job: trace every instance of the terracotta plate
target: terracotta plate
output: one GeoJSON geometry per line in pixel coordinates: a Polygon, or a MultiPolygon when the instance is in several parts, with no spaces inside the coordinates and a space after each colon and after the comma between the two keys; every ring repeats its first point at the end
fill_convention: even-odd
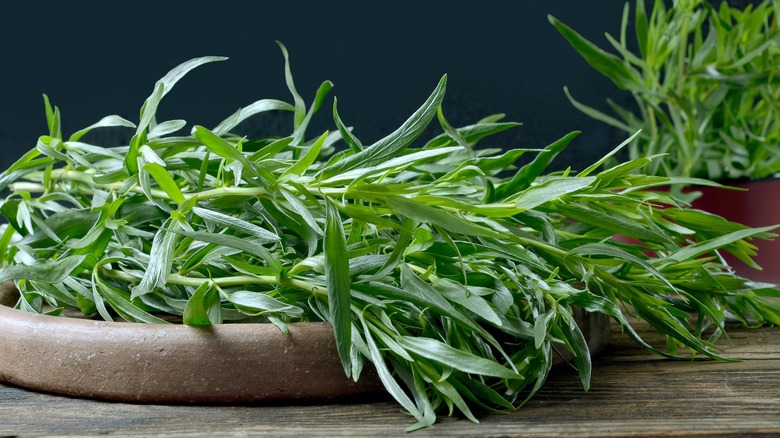
{"type": "MultiPolygon", "coordinates": [[[[327,323],[290,323],[288,337],[272,324],[222,324],[203,329],[181,325],[153,325],[37,315],[10,308],[15,302],[15,289],[5,284],[0,289],[0,315],[0,380],[30,389],[80,397],[139,402],[184,403],[232,403],[339,399],[380,395],[386,392],[368,363],[358,383],[346,378],[337,355],[331,329],[327,323]]],[[[609,318],[580,312],[577,317],[593,354],[597,354],[610,342],[609,318]]]]}

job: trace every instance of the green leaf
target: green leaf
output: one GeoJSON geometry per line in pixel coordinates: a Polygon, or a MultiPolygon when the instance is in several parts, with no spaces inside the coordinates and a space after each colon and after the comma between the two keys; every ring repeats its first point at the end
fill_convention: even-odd
{"type": "Polygon", "coordinates": [[[122,155],[114,151],[115,148],[107,148],[96,146],[74,141],[69,141],[64,143],[65,148],[70,152],[77,152],[86,155],[90,154],[98,156],[116,160],[120,162],[123,158],[122,155]]]}
{"type": "Polygon", "coordinates": [[[183,316],[183,324],[193,326],[209,326],[213,324],[222,324],[222,318],[220,298],[219,293],[210,281],[204,281],[196,290],[187,302],[183,316]]]}
{"type": "Polygon", "coordinates": [[[534,346],[537,350],[541,349],[548,336],[550,322],[551,322],[555,315],[555,312],[548,312],[537,315],[534,320],[534,327],[533,331],[534,339],[534,346]]]}
{"type": "Polygon", "coordinates": [[[80,268],[87,255],[76,255],[78,256],[62,257],[52,262],[40,262],[30,265],[19,264],[0,267],[0,284],[10,280],[16,280],[25,279],[43,282],[59,283],[63,281],[76,270],[80,268]]]}
{"type": "MultiPolygon", "coordinates": [[[[521,123],[513,122],[498,122],[506,115],[502,114],[496,114],[480,120],[477,124],[464,126],[456,129],[457,134],[472,148],[482,139],[491,135],[522,125],[521,123]]],[[[433,147],[439,147],[452,144],[451,136],[444,133],[427,142],[423,149],[433,147]]]]}
{"type": "Polygon", "coordinates": [[[185,202],[185,198],[182,193],[179,187],[171,176],[164,167],[156,163],[148,163],[143,166],[143,170],[147,172],[153,177],[160,187],[170,198],[172,200],[178,204],[182,204],[185,202]]]}
{"type": "Polygon", "coordinates": [[[279,41],[276,42],[282,53],[285,63],[285,80],[288,88],[294,99],[295,106],[294,125],[295,129],[299,128],[303,122],[306,116],[306,107],[303,99],[298,92],[295,86],[293,76],[291,70],[290,59],[286,46],[279,41]]]}
{"type": "Polygon", "coordinates": [[[750,237],[769,232],[779,227],[778,224],[766,227],[750,228],[734,231],[724,235],[711,239],[683,247],[671,253],[660,262],[664,264],[674,262],[681,262],[692,259],[699,256],[730,244],[750,237]]]}
{"type": "Polygon", "coordinates": [[[171,272],[176,240],[177,223],[172,220],[168,220],[164,226],[159,229],[154,238],[149,255],[149,262],[145,272],[139,284],[132,289],[131,300],[143,295],[165,287],[167,283],[168,276],[171,272]]]}
{"type": "Polygon", "coordinates": [[[443,366],[451,367],[466,373],[510,379],[523,380],[521,375],[495,362],[457,349],[434,339],[422,337],[400,336],[398,340],[399,345],[411,352],[419,356],[436,362],[443,366]]]}
{"type": "Polygon", "coordinates": [[[395,157],[401,151],[411,144],[425,129],[437,112],[445,93],[447,78],[445,74],[440,81],[437,87],[421,107],[394,132],[361,151],[340,160],[321,171],[323,177],[328,178],[346,171],[356,168],[373,166],[395,157]]]}
{"type": "MultiPolygon", "coordinates": [[[[100,280],[98,276],[93,275],[94,283],[96,289],[99,293],[94,293],[97,305],[100,301],[99,309],[103,306],[102,301],[97,297],[102,296],[117,313],[123,319],[130,322],[139,322],[154,324],[167,324],[168,322],[149,313],[139,308],[137,304],[127,297],[127,293],[116,288],[100,280]]],[[[106,313],[105,308],[102,313],[106,313]]]]}
{"type": "MultiPolygon", "coordinates": [[[[36,148],[35,148],[28,151],[5,171],[3,174],[5,176],[9,176],[13,174],[17,171],[25,168],[28,164],[41,155],[41,152],[36,148]]],[[[1,186],[4,188],[8,185],[8,181],[1,186]]]]}
{"type": "Polygon", "coordinates": [[[637,137],[641,131],[637,131],[627,139],[620,144],[608,153],[603,157],[587,168],[578,174],[579,177],[584,177],[588,175],[603,165],[607,160],[613,156],[637,137]]]}
{"type": "Polygon", "coordinates": [[[323,231],[320,225],[314,217],[310,208],[296,195],[280,186],[277,188],[278,192],[282,194],[283,198],[286,200],[290,211],[298,215],[314,234],[319,235],[323,235],[323,231]]]}
{"type": "Polygon", "coordinates": [[[411,270],[407,264],[404,263],[400,265],[400,282],[401,288],[396,288],[389,285],[379,284],[371,282],[366,285],[355,286],[368,293],[369,291],[378,294],[386,295],[393,298],[409,301],[423,307],[429,307],[439,313],[450,318],[457,323],[476,332],[487,334],[485,330],[471,319],[458,310],[436,290],[429,284],[424,282],[411,270]]]}
{"type": "Polygon", "coordinates": [[[636,129],[634,129],[627,124],[596,109],[590,106],[586,105],[575,99],[574,99],[567,86],[563,86],[564,93],[571,104],[577,109],[595,120],[599,121],[628,133],[632,133],[636,131],[636,129]]]}
{"type": "Polygon", "coordinates": [[[399,156],[373,166],[358,168],[335,175],[322,181],[323,184],[330,184],[347,181],[352,181],[372,175],[376,175],[388,171],[402,171],[405,167],[415,163],[432,158],[448,155],[463,150],[461,146],[455,147],[444,147],[435,149],[425,150],[399,156]]]}
{"type": "Polygon", "coordinates": [[[129,121],[117,115],[111,115],[103,118],[99,121],[83,129],[76,132],[69,137],[69,142],[77,142],[82,137],[94,129],[106,127],[119,127],[136,128],[136,125],[129,121]]]}
{"type": "Polygon", "coordinates": [[[485,299],[473,293],[466,287],[458,282],[443,278],[436,281],[433,285],[434,289],[450,301],[458,304],[474,313],[496,327],[502,326],[502,322],[496,312],[485,299]]]}
{"type": "MultiPolygon", "coordinates": [[[[192,134],[207,147],[213,152],[222,157],[242,164],[244,170],[254,177],[260,179],[263,184],[269,187],[273,186],[273,181],[259,174],[256,167],[252,165],[244,155],[236,147],[236,146],[200,125],[196,125],[193,129],[192,134]]],[[[250,180],[246,182],[254,183],[250,180]]]]}
{"type": "Polygon", "coordinates": [[[334,96],[333,111],[333,115],[334,121],[342,137],[349,147],[352,152],[357,153],[363,150],[364,147],[360,140],[354,135],[350,129],[345,126],[337,111],[337,100],[334,96]]]}
{"type": "Polygon", "coordinates": [[[478,236],[498,238],[500,239],[505,236],[493,230],[462,218],[443,209],[434,207],[399,196],[389,196],[387,199],[388,204],[402,215],[419,222],[430,223],[441,227],[451,232],[471,236],[478,236]]]}
{"type": "Polygon", "coordinates": [[[621,260],[636,264],[645,269],[665,284],[672,291],[677,290],[664,275],[649,263],[617,247],[604,244],[592,243],[577,247],[571,250],[571,254],[584,255],[592,255],[603,256],[608,260],[621,260]]]}
{"type": "Polygon", "coordinates": [[[259,258],[265,262],[270,267],[274,269],[278,272],[281,270],[281,264],[278,260],[274,258],[268,250],[262,246],[266,241],[253,237],[248,238],[244,237],[239,237],[228,234],[192,231],[187,231],[173,228],[169,230],[169,234],[176,234],[204,242],[219,245],[228,248],[233,248],[242,251],[259,258]]]}
{"type": "Polygon", "coordinates": [[[326,226],[324,240],[324,248],[326,272],[325,276],[328,288],[328,305],[330,317],[329,321],[333,328],[338,353],[348,377],[352,375],[350,353],[352,343],[351,338],[351,305],[350,292],[351,282],[349,274],[349,262],[347,255],[346,239],[338,210],[329,202],[326,207],[326,226]]]}
{"type": "Polygon", "coordinates": [[[378,375],[384,386],[390,395],[419,421],[427,425],[433,425],[433,420],[425,417],[418,409],[403,389],[394,378],[373,338],[364,318],[360,316],[364,334],[366,338],[366,344],[368,348],[371,360],[374,365],[378,375]]]}
{"type": "Polygon", "coordinates": [[[639,78],[635,71],[622,62],[619,58],[609,53],[598,47],[583,37],[578,33],[551,15],[548,15],[548,20],[569,43],[585,60],[593,68],[612,80],[620,89],[630,89],[640,82],[639,78]]]}
{"type": "Polygon", "coordinates": [[[480,157],[475,160],[474,165],[486,173],[491,173],[496,170],[501,171],[506,170],[513,165],[525,154],[531,152],[539,152],[542,150],[534,149],[511,149],[500,155],[496,156],[480,157]]]}
{"type": "Polygon", "coordinates": [[[294,138],[290,136],[272,142],[267,145],[251,155],[248,159],[253,162],[256,162],[272,158],[288,148],[294,138]]]}
{"type": "Polygon", "coordinates": [[[64,287],[63,283],[55,284],[47,282],[40,282],[29,279],[28,283],[31,288],[39,292],[46,297],[47,301],[51,303],[55,306],[66,306],[72,308],[77,307],[77,298],[69,291],[64,287]]]}
{"type": "Polygon", "coordinates": [[[200,207],[193,207],[192,212],[207,221],[233,229],[247,234],[256,237],[260,243],[270,243],[280,241],[281,237],[266,229],[247,221],[221,212],[200,207]]]}
{"type": "Polygon", "coordinates": [[[440,105],[437,112],[437,116],[440,124],[446,135],[450,137],[457,144],[467,149],[470,154],[474,154],[473,153],[467,140],[460,133],[457,129],[453,127],[445,117],[442,109],[440,105]]]}
{"type": "Polygon", "coordinates": [[[265,312],[284,313],[292,317],[300,317],[304,311],[298,307],[278,300],[264,293],[249,291],[237,291],[232,293],[227,297],[228,301],[240,308],[248,311],[261,313],[265,312]]]}
{"type": "Polygon", "coordinates": [[[45,107],[45,112],[47,121],[47,125],[49,129],[49,136],[56,138],[61,138],[61,120],[59,108],[55,106],[53,109],[47,94],[43,94],[43,96],[45,107]]]}
{"type": "Polygon", "coordinates": [[[537,185],[530,187],[513,200],[519,209],[524,210],[529,210],[551,201],[560,199],[569,194],[574,193],[589,187],[596,181],[596,177],[585,177],[581,178],[559,178],[549,179],[537,185]]]}
{"type": "Polygon", "coordinates": [[[192,70],[202,65],[213,62],[224,61],[228,59],[227,57],[215,56],[205,56],[201,57],[193,58],[180,64],[171,70],[161,79],[158,82],[163,85],[164,95],[171,91],[175,84],[182,78],[192,70]]]}
{"type": "Polygon", "coordinates": [[[553,332],[560,332],[559,338],[563,338],[571,355],[578,371],[583,388],[587,392],[590,388],[590,382],[592,370],[591,355],[587,342],[580,328],[571,315],[567,315],[570,319],[569,323],[555,324],[553,332]]]}
{"type": "Polygon", "coordinates": [[[397,267],[402,261],[404,253],[407,249],[412,239],[412,225],[411,221],[405,221],[403,226],[391,253],[387,260],[376,273],[366,278],[359,280],[363,282],[369,282],[378,280],[384,277],[397,267]]]}
{"type": "Polygon", "coordinates": [[[525,165],[516,173],[512,179],[496,187],[495,194],[492,200],[502,200],[529,187],[534,180],[545,171],[545,170],[557,155],[564,150],[573,139],[581,133],[578,130],[570,133],[549,145],[541,152],[536,156],[532,162],[525,165]]]}
{"type": "Polygon", "coordinates": [[[155,126],[149,131],[147,136],[149,140],[157,138],[173,133],[182,129],[186,126],[186,121],[179,119],[177,120],[171,120],[160,123],[155,126]]]}
{"type": "Polygon", "coordinates": [[[265,112],[278,110],[283,111],[292,111],[296,110],[293,106],[285,102],[273,99],[262,99],[253,103],[246,107],[240,109],[232,115],[218,124],[215,128],[211,130],[215,135],[220,136],[227,134],[245,120],[257,114],[265,112]]]}
{"type": "Polygon", "coordinates": [[[437,372],[431,367],[420,365],[420,368],[424,368],[426,376],[426,381],[429,381],[436,389],[436,390],[448,400],[448,404],[451,403],[455,405],[463,414],[466,418],[475,423],[479,423],[478,419],[476,418],[467,404],[454,385],[451,384],[447,381],[437,372]]]}
{"type": "Polygon", "coordinates": [[[589,208],[585,205],[571,203],[569,204],[556,204],[554,209],[569,218],[617,234],[635,238],[641,241],[645,241],[659,243],[669,243],[671,240],[670,236],[664,234],[650,227],[627,218],[589,208]]]}
{"type": "Polygon", "coordinates": [[[15,234],[15,229],[11,226],[6,225],[5,227],[0,226],[0,229],[2,229],[2,235],[0,238],[0,266],[6,266],[6,259],[8,255],[10,244],[15,234]]]}
{"type": "Polygon", "coordinates": [[[278,179],[280,182],[284,182],[286,177],[295,176],[299,176],[305,173],[318,158],[323,145],[328,136],[328,132],[326,131],[317,139],[313,145],[309,147],[305,154],[296,162],[286,170],[282,174],[278,179]]]}
{"type": "MultiPolygon", "coordinates": [[[[144,103],[141,110],[140,120],[136,128],[136,137],[140,136],[144,136],[147,129],[153,120],[160,102],[166,91],[164,83],[160,81],[158,81],[155,86],[154,90],[144,103]]],[[[140,147],[140,143],[136,145],[140,147]]]]}
{"type": "Polygon", "coordinates": [[[648,22],[646,12],[646,8],[643,0],[637,0],[635,7],[635,27],[637,44],[642,57],[646,57],[648,50],[647,46],[648,26],[648,22]]]}
{"type": "Polygon", "coordinates": [[[320,108],[325,98],[334,85],[329,81],[325,81],[320,86],[315,96],[315,99],[311,107],[300,124],[295,130],[293,134],[294,139],[293,144],[300,144],[304,142],[305,132],[313,116],[320,108]]]}

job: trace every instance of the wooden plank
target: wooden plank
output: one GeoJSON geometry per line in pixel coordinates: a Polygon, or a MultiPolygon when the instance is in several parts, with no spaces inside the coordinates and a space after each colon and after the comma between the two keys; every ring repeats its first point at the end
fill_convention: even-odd
{"type": "MultiPolygon", "coordinates": [[[[478,425],[461,418],[444,417],[432,428],[419,431],[409,436],[538,436],[542,437],[631,436],[737,436],[780,435],[780,328],[749,329],[738,327],[729,328],[732,346],[722,339],[719,343],[725,356],[745,360],[741,362],[691,361],[672,361],[653,355],[613,328],[615,332],[611,346],[595,359],[590,392],[583,392],[576,373],[569,369],[559,369],[533,399],[514,413],[503,415],[483,415],[478,425]]],[[[233,406],[183,406],[130,404],[78,399],[38,393],[0,384],[0,435],[66,435],[93,436],[111,434],[130,436],[404,436],[404,428],[413,422],[394,402],[387,400],[360,400],[348,402],[300,405],[233,406]]],[[[639,323],[639,334],[654,345],[662,345],[662,338],[639,323]]]]}

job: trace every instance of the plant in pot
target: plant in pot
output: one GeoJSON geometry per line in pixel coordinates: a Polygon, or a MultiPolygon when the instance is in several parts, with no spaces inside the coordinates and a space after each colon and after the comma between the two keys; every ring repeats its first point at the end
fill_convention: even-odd
{"type": "MultiPolygon", "coordinates": [[[[678,198],[691,202],[696,207],[750,226],[761,226],[780,222],[780,209],[775,201],[780,194],[780,79],[777,75],[780,57],[779,1],[771,0],[739,7],[723,2],[717,8],[706,0],[682,0],[671,3],[655,0],[649,14],[643,0],[638,0],[631,21],[629,3],[625,5],[619,38],[606,34],[613,53],[597,46],[554,17],[548,17],[556,29],[587,62],[633,98],[633,103],[624,105],[608,100],[613,116],[578,101],[564,88],[566,95],[574,106],[592,117],[630,135],[639,131],[623,156],[627,159],[659,156],[644,171],[652,175],[703,178],[721,183],[729,188],[702,187],[692,183],[674,190],[678,198]]],[[[755,243],[760,250],[753,261],[725,255],[726,260],[742,275],[761,281],[780,283],[780,240],[755,243]]]]}
{"type": "Polygon", "coordinates": [[[243,401],[335,396],[333,391],[309,391],[321,378],[302,378],[300,373],[325,373],[344,388],[347,382],[377,382],[348,391],[351,395],[381,387],[417,420],[409,429],[434,425],[438,414],[458,412],[476,422],[478,413],[515,410],[538,391],[560,357],[574,366],[587,390],[596,346],[580,312],[613,320],[638,342],[664,356],[720,358],[715,342],[733,318],[750,325],[780,324],[779,290],[737,276],[716,258],[718,249],[749,258],[748,237],[765,235],[770,228],[749,228],[686,206],[655,188],[691,180],[636,173],[654,160],[643,157],[599,171],[607,157],[580,171],[546,172],[548,164],[579,134],[574,131],[545,148],[504,150],[481,146],[491,135],[518,126],[495,115],[456,129],[444,118],[445,75],[428,98],[397,130],[368,145],[340,118],[334,98],[331,115],[335,129],[309,137],[307,126],[324,104],[333,84],[325,80],[308,108],[295,87],[286,50],[281,45],[292,103],[263,98],[242,108],[215,127],[190,126],[184,120],[156,120],[160,101],[190,69],[225,58],[203,56],[181,64],[157,82],[135,122],[111,115],[67,137],[62,134],[59,109],[45,100],[49,133],[0,176],[4,196],[0,210],[8,222],[0,236],[0,282],[12,281],[18,294],[11,309],[0,309],[0,376],[23,386],[104,398],[181,401],[243,401]],[[270,111],[290,114],[293,126],[288,135],[249,136],[241,133],[242,122],[270,111]],[[126,146],[108,148],[86,142],[90,130],[108,127],[128,128],[133,134],[126,146]],[[648,345],[632,328],[634,318],[645,319],[669,339],[664,345],[648,345]],[[97,390],[110,377],[127,391],[119,395],[97,390]],[[420,138],[435,118],[442,131],[429,139],[420,138]],[[618,232],[644,243],[629,245],[609,239],[618,232]],[[158,392],[175,380],[178,399],[158,392]],[[306,329],[313,325],[326,328],[330,341],[306,329]],[[328,348],[307,349],[312,335],[328,348]],[[517,162],[528,153],[534,157],[521,167],[517,162]]]}

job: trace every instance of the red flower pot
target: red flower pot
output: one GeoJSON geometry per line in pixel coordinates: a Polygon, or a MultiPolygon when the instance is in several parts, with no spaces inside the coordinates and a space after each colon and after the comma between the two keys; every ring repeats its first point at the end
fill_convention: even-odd
{"type": "MultiPolygon", "coordinates": [[[[752,227],[760,227],[780,224],[780,177],[723,184],[732,187],[736,187],[747,190],[737,190],[715,187],[697,187],[691,190],[702,192],[702,196],[693,202],[693,207],[718,215],[726,219],[752,227]]],[[[727,253],[724,257],[740,276],[757,281],[780,284],[780,239],[769,240],[761,239],[754,239],[750,242],[758,247],[757,256],[753,258],[763,270],[757,270],[747,265],[727,253]]]]}

